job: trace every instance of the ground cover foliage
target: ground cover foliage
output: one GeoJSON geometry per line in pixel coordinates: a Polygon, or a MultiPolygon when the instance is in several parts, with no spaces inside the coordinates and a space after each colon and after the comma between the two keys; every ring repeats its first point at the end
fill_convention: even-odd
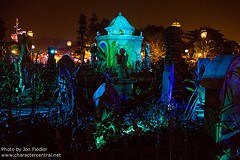
{"type": "MultiPolygon", "coordinates": [[[[221,145],[214,143],[211,137],[204,132],[203,123],[203,119],[196,117],[194,110],[196,106],[196,101],[202,98],[199,80],[191,77],[185,77],[192,79],[179,82],[183,86],[174,91],[173,98],[168,102],[163,102],[159,100],[161,89],[161,77],[159,73],[163,63],[159,62],[149,71],[144,71],[133,76],[138,77],[151,77],[152,79],[147,84],[143,82],[137,82],[134,87],[132,96],[127,100],[121,100],[121,110],[117,112],[111,109],[108,109],[103,120],[96,120],[96,115],[94,103],[92,99],[94,92],[100,85],[106,81],[106,77],[110,71],[103,68],[99,68],[88,66],[78,66],[80,71],[79,74],[72,74],[66,89],[67,98],[71,99],[73,103],[68,103],[67,99],[62,98],[59,89],[58,70],[53,70],[40,66],[34,66],[28,73],[26,88],[20,89],[17,84],[19,79],[10,66],[2,64],[1,81],[1,101],[0,132],[1,136],[0,145],[9,147],[18,146],[29,147],[34,146],[47,147],[49,152],[61,152],[64,159],[76,159],[80,157],[83,159],[117,159],[162,159],[166,158],[177,159],[210,159],[222,154],[221,145]],[[22,114],[27,107],[30,110],[29,114],[22,114]]],[[[118,83],[112,72],[111,84],[118,83]]],[[[191,68],[185,72],[194,72],[191,68]]]]}

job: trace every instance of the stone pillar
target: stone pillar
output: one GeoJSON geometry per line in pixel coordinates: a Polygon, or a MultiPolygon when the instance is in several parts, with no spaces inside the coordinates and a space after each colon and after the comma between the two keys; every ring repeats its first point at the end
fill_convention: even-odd
{"type": "Polygon", "coordinates": [[[181,45],[182,41],[181,37],[182,31],[179,27],[175,27],[171,26],[172,27],[169,27],[165,30],[164,37],[166,49],[166,56],[164,62],[164,69],[162,83],[161,99],[160,99],[162,102],[169,103],[172,98],[172,92],[174,88],[174,84],[175,78],[174,79],[175,70],[174,66],[181,58],[181,45]]]}
{"type": "Polygon", "coordinates": [[[150,69],[151,68],[150,64],[151,66],[150,55],[150,45],[147,43],[146,42],[145,49],[145,67],[146,69],[150,69]]]}
{"type": "Polygon", "coordinates": [[[164,69],[162,81],[162,86],[161,101],[168,102],[171,100],[173,87],[174,85],[174,63],[172,62],[165,62],[164,65],[164,69]]]}
{"type": "Polygon", "coordinates": [[[128,55],[126,54],[125,56],[125,52],[126,52],[124,48],[121,48],[120,50],[120,54],[116,54],[117,60],[118,76],[119,79],[123,79],[128,78],[128,71],[129,73],[127,65],[128,59],[128,55]]]}

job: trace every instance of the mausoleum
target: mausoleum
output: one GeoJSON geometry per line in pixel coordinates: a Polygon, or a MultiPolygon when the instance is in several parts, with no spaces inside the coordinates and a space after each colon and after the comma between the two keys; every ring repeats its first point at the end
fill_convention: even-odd
{"type": "Polygon", "coordinates": [[[131,25],[125,17],[120,12],[117,17],[114,18],[111,22],[105,29],[108,33],[106,35],[102,35],[98,34],[96,39],[98,44],[98,47],[102,49],[102,50],[105,54],[106,60],[106,64],[108,68],[113,67],[111,68],[116,68],[117,66],[117,58],[119,54],[120,56],[120,49],[125,50],[125,53],[124,53],[127,58],[127,64],[126,64],[129,69],[135,69],[139,66],[136,64],[141,64],[142,60],[141,52],[143,37],[141,32],[139,36],[134,35],[135,28],[131,25]]]}

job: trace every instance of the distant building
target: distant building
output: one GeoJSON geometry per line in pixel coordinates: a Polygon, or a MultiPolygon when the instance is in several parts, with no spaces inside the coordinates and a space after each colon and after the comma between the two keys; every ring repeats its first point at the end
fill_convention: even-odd
{"type": "Polygon", "coordinates": [[[172,24],[172,26],[179,27],[181,27],[181,25],[178,20],[175,20],[172,24]]]}
{"type": "Polygon", "coordinates": [[[125,53],[128,57],[127,66],[133,68],[134,66],[135,68],[137,63],[142,62],[141,50],[142,46],[143,37],[141,34],[138,36],[133,35],[135,29],[128,21],[120,12],[118,16],[114,18],[111,22],[105,29],[108,32],[107,35],[103,35],[97,34],[97,38],[96,38],[98,45],[102,50],[104,52],[107,59],[106,61],[107,67],[111,67],[115,68],[117,65],[117,58],[116,54],[120,55],[120,49],[123,49],[122,48],[126,51],[125,53]]]}

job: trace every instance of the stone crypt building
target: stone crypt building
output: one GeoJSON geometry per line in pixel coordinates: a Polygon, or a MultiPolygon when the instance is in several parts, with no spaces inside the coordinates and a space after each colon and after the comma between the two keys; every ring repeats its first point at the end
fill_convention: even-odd
{"type": "Polygon", "coordinates": [[[131,25],[125,17],[120,12],[117,17],[114,18],[111,22],[105,29],[107,31],[107,35],[103,35],[97,34],[96,40],[97,40],[98,47],[102,49],[102,50],[105,54],[106,60],[106,64],[108,68],[113,67],[111,68],[116,68],[117,66],[117,58],[120,54],[120,49],[122,54],[123,49],[124,51],[124,56],[127,56],[127,60],[126,64],[129,69],[134,70],[135,70],[142,61],[141,51],[143,38],[142,34],[141,32],[139,36],[134,35],[135,28],[131,25]]]}

